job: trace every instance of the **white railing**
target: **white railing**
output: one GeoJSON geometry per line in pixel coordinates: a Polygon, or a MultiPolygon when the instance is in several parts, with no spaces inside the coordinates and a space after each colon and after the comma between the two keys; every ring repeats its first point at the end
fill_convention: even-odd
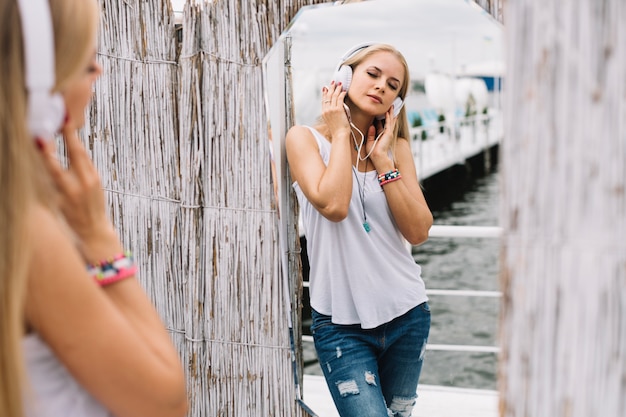
{"type": "Polygon", "coordinates": [[[413,156],[419,178],[423,180],[455,165],[462,165],[468,159],[489,149],[500,142],[503,135],[503,130],[501,112],[495,110],[486,115],[482,114],[459,119],[449,122],[441,122],[426,126],[414,127],[410,129],[410,139],[413,156]]]}
{"type": "Polygon", "coordinates": [[[429,237],[442,237],[459,238],[463,237],[476,238],[498,238],[502,235],[502,230],[500,227],[492,226],[469,226],[433,225],[429,232],[429,237]]]}

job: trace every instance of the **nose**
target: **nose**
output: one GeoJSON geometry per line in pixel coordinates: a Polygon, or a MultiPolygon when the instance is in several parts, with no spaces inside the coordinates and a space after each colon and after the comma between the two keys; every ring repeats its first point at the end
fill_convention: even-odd
{"type": "Polygon", "coordinates": [[[385,91],[385,81],[381,79],[382,80],[377,81],[375,88],[380,91],[383,92],[385,91]]]}

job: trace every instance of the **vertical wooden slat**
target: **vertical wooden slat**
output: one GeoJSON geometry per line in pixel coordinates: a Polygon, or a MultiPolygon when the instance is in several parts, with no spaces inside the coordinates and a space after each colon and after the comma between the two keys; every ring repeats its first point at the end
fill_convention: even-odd
{"type": "Polygon", "coordinates": [[[539,0],[509,1],[505,22],[508,33],[507,58],[505,139],[502,144],[502,225],[504,229],[502,284],[505,297],[501,325],[501,416],[614,417],[626,415],[626,247],[626,69],[626,4],[620,0],[583,0],[576,2],[547,3],[539,0]]]}

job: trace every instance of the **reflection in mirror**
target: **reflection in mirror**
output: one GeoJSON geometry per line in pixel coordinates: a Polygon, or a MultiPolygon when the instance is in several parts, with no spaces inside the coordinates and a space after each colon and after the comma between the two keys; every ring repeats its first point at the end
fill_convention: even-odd
{"type": "MultiPolygon", "coordinates": [[[[502,137],[500,97],[503,73],[502,26],[476,4],[465,0],[371,0],[338,5],[331,3],[303,8],[263,62],[266,75],[266,96],[281,225],[281,245],[283,272],[290,285],[291,300],[286,300],[292,308],[298,308],[300,301],[292,299],[298,295],[301,272],[293,257],[299,250],[296,207],[289,178],[284,148],[285,133],[294,124],[314,125],[321,112],[321,88],[329,83],[342,55],[354,45],[365,42],[379,42],[392,44],[406,57],[411,73],[411,84],[405,103],[411,130],[411,145],[420,181],[434,174],[447,165],[458,163],[460,145],[468,135],[483,150],[495,145],[502,137]]],[[[331,400],[318,392],[327,389],[321,386],[304,388],[304,401],[321,417],[337,415],[331,400]]],[[[312,343],[305,343],[304,352],[300,351],[299,328],[294,333],[297,357],[304,361],[306,371],[320,375],[312,343]]],[[[308,330],[310,311],[306,303],[302,312],[305,334],[308,330]]],[[[294,327],[299,327],[298,315],[295,311],[294,327]]],[[[296,374],[296,381],[302,381],[302,374],[296,374]]],[[[306,257],[304,252],[302,261],[306,267],[306,257]]],[[[304,299],[308,295],[305,282],[304,299]]],[[[296,370],[302,370],[297,361],[296,370]]]]}

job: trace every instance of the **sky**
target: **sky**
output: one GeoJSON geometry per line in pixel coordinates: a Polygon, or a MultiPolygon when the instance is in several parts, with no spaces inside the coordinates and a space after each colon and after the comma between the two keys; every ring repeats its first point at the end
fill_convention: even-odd
{"type": "MultiPolygon", "coordinates": [[[[290,37],[292,42],[292,66],[294,81],[294,96],[297,108],[312,91],[316,92],[330,79],[343,54],[356,44],[367,42],[383,42],[392,44],[406,57],[413,79],[423,80],[426,74],[436,72],[458,75],[473,68],[493,67],[496,62],[503,69],[503,27],[479,6],[469,0],[367,0],[359,2],[339,5],[335,2],[305,7],[298,12],[281,38],[290,37]]],[[[174,11],[182,12],[186,0],[171,0],[174,11]]]]}
{"type": "Polygon", "coordinates": [[[293,43],[294,65],[300,65],[304,68],[315,68],[323,70],[334,67],[344,52],[354,45],[366,41],[374,41],[390,43],[400,50],[406,57],[415,78],[433,70],[451,72],[457,67],[468,66],[486,61],[502,60],[502,27],[486,12],[472,2],[464,0],[371,0],[362,2],[335,6],[329,4],[305,8],[295,18],[289,31],[293,43]]]}
{"type": "MultiPolygon", "coordinates": [[[[304,69],[320,72],[332,72],[340,57],[355,44],[370,41],[391,43],[405,55],[414,78],[421,77],[426,73],[435,70],[447,72],[461,71],[463,66],[467,68],[490,61],[502,61],[502,27],[484,10],[469,0],[369,0],[338,6],[333,2],[304,8],[297,14],[285,35],[291,36],[293,44],[293,64],[295,70],[304,69]]],[[[182,12],[186,0],[171,0],[174,11],[182,12]]]]}

